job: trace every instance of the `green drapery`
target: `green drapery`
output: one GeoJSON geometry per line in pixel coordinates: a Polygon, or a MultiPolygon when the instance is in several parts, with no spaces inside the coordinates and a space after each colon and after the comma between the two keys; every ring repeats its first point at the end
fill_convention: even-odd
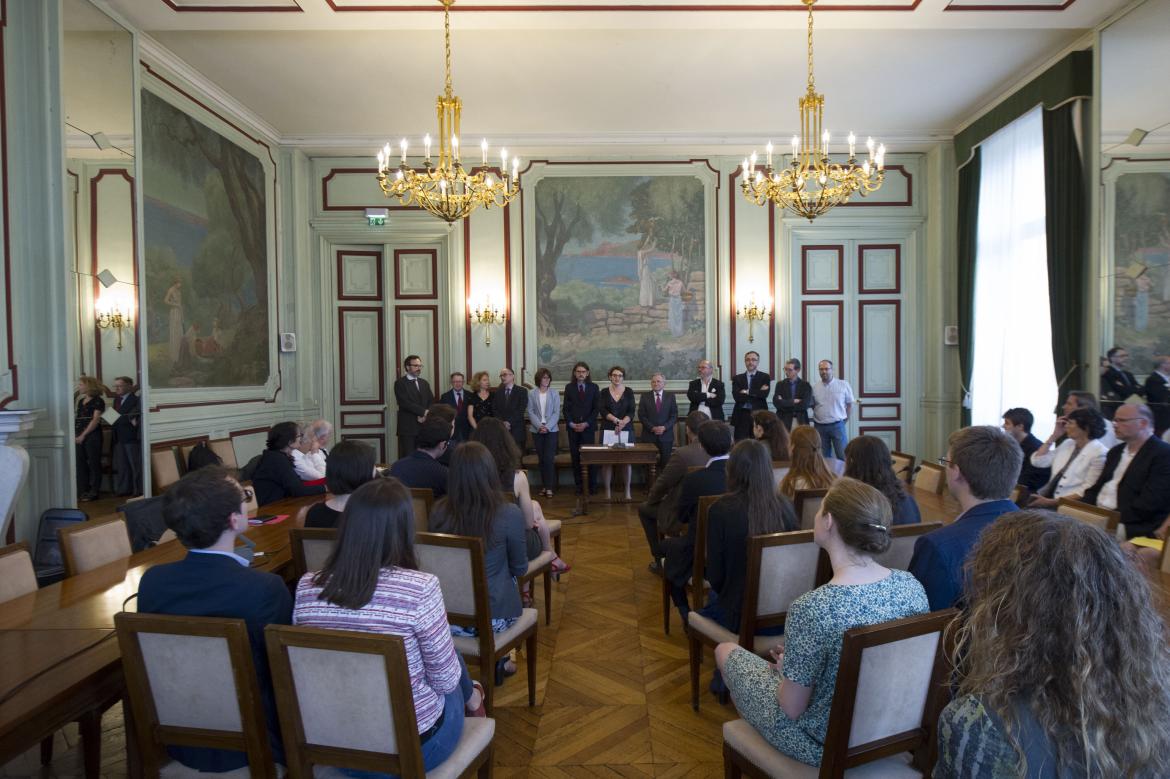
{"type": "Polygon", "coordinates": [[[1080,323],[1086,314],[1084,288],[1086,268],[1086,203],[1080,151],[1074,131],[1074,111],[1079,110],[1076,103],[1071,103],[1043,113],[1047,261],[1054,365],[1058,381],[1067,377],[1060,387],[1061,395],[1082,386],[1083,333],[1080,323]]]}
{"type": "MultiPolygon", "coordinates": [[[[959,353],[963,394],[970,388],[972,374],[974,327],[974,299],[981,163],[981,152],[977,147],[970,161],[958,171],[957,266],[958,319],[959,335],[959,353]]],[[[963,426],[970,425],[970,410],[965,405],[962,412],[963,426]]]]}

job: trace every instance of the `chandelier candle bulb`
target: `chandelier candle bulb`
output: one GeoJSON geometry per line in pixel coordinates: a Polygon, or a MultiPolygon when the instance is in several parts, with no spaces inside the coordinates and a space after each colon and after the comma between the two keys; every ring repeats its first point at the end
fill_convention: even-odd
{"type": "Polygon", "coordinates": [[[771,141],[769,141],[766,146],[767,164],[767,168],[770,169],[773,167],[773,145],[771,141]]]}
{"type": "Polygon", "coordinates": [[[453,160],[460,160],[459,147],[459,142],[457,136],[452,135],[451,139],[452,147],[452,152],[453,160]]]}
{"type": "Polygon", "coordinates": [[[827,159],[829,155],[830,132],[828,130],[824,130],[822,137],[822,147],[823,145],[822,157],[827,159]]]}
{"type": "Polygon", "coordinates": [[[518,157],[514,156],[512,162],[512,179],[515,183],[518,179],[518,171],[519,161],[518,157]]]}
{"type": "Polygon", "coordinates": [[[855,158],[855,148],[856,136],[851,131],[848,137],[849,153],[849,157],[851,161],[855,158]]]}
{"type": "Polygon", "coordinates": [[[428,133],[424,138],[425,157],[428,163],[429,168],[429,161],[431,157],[431,138],[428,133]]]}
{"type": "Polygon", "coordinates": [[[408,145],[407,141],[404,137],[400,142],[401,156],[401,164],[406,166],[407,158],[407,151],[408,145]]]}
{"type": "Polygon", "coordinates": [[[799,154],[800,145],[800,141],[799,137],[794,135],[791,141],[792,153],[793,161],[795,161],[799,154]]]}
{"type": "Polygon", "coordinates": [[[488,148],[488,144],[486,139],[481,139],[481,161],[483,166],[486,167],[486,160],[488,148]]]}

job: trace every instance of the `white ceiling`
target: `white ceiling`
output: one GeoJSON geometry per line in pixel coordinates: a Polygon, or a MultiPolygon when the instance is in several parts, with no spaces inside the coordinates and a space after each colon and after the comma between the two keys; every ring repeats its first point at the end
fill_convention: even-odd
{"type": "MultiPolygon", "coordinates": [[[[572,0],[573,7],[609,10],[483,10],[483,6],[533,8],[532,0],[459,0],[452,15],[454,87],[464,102],[464,137],[486,136],[530,155],[535,147],[609,144],[619,148],[755,144],[792,135],[805,76],[805,15],[796,1],[777,11],[618,10],[631,4],[602,0],[572,0]]],[[[432,0],[110,0],[107,5],[244,105],[289,140],[307,147],[367,149],[381,139],[434,133],[434,98],[442,89],[442,13],[401,10],[404,6],[440,8],[432,0]],[[269,7],[300,7],[300,12],[245,11],[259,3],[269,7]],[[363,3],[392,10],[344,12],[363,3]],[[209,7],[228,11],[174,10],[209,7]]],[[[974,0],[821,0],[816,7],[816,82],[826,97],[826,125],[836,132],[879,136],[893,151],[919,149],[951,134],[1007,89],[1069,48],[1131,0],[994,0],[1001,11],[946,10],[974,0]],[[1050,5],[1054,11],[1007,10],[1050,5]],[[878,6],[897,10],[842,10],[878,6]]],[[[543,8],[561,8],[570,0],[538,0],[543,8]]],[[[642,0],[641,7],[664,5],[663,0],[642,0]]],[[[694,5],[699,0],[673,0],[672,6],[694,5]]],[[[737,8],[763,4],[757,0],[742,0],[737,8]]]]}

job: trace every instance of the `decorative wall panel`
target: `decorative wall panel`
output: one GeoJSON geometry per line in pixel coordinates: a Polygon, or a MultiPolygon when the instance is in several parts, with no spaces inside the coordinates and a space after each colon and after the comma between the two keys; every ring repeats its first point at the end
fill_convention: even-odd
{"type": "Polygon", "coordinates": [[[901,262],[901,248],[900,244],[870,245],[858,245],[858,273],[859,293],[864,294],[878,293],[899,294],[901,290],[900,284],[901,262]]]}
{"type": "Polygon", "coordinates": [[[836,368],[836,375],[840,377],[845,376],[843,329],[844,304],[838,301],[830,302],[817,302],[803,301],[802,306],[802,321],[804,362],[809,366],[809,375],[815,377],[815,364],[821,360],[827,359],[832,360],[836,368]]]}
{"type": "Polygon", "coordinates": [[[374,301],[381,301],[383,289],[382,252],[375,251],[339,250],[337,254],[338,299],[349,301],[365,300],[374,301]]]}
{"type": "Polygon", "coordinates": [[[344,405],[382,405],[385,401],[384,385],[385,377],[383,354],[383,311],[379,308],[340,307],[338,311],[340,402],[344,405]]]}
{"type": "Polygon", "coordinates": [[[401,299],[437,299],[437,249],[396,249],[394,253],[395,297],[401,299]]]}
{"type": "Polygon", "coordinates": [[[806,295],[839,295],[844,293],[844,245],[807,245],[801,247],[802,277],[802,293],[806,295]]]}
{"type": "Polygon", "coordinates": [[[864,300],[858,303],[859,366],[860,378],[858,392],[861,397],[896,397],[900,395],[901,357],[901,302],[896,300],[864,300]]]}
{"type": "Polygon", "coordinates": [[[395,366],[397,372],[407,355],[418,354],[423,362],[423,377],[427,379],[436,395],[440,393],[445,384],[440,382],[438,360],[438,305],[397,305],[395,309],[395,320],[397,324],[397,337],[395,366]]]}

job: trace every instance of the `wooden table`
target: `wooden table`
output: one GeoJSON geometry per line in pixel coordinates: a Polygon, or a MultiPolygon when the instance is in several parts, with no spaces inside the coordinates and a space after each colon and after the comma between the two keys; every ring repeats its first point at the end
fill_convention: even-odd
{"type": "Polygon", "coordinates": [[[650,443],[637,443],[631,446],[611,447],[595,445],[584,445],[580,447],[580,464],[583,489],[577,506],[579,514],[588,514],[588,489],[589,481],[588,470],[590,466],[647,465],[649,469],[649,477],[646,484],[647,492],[657,477],[657,466],[660,454],[657,445],[650,443]]]}

